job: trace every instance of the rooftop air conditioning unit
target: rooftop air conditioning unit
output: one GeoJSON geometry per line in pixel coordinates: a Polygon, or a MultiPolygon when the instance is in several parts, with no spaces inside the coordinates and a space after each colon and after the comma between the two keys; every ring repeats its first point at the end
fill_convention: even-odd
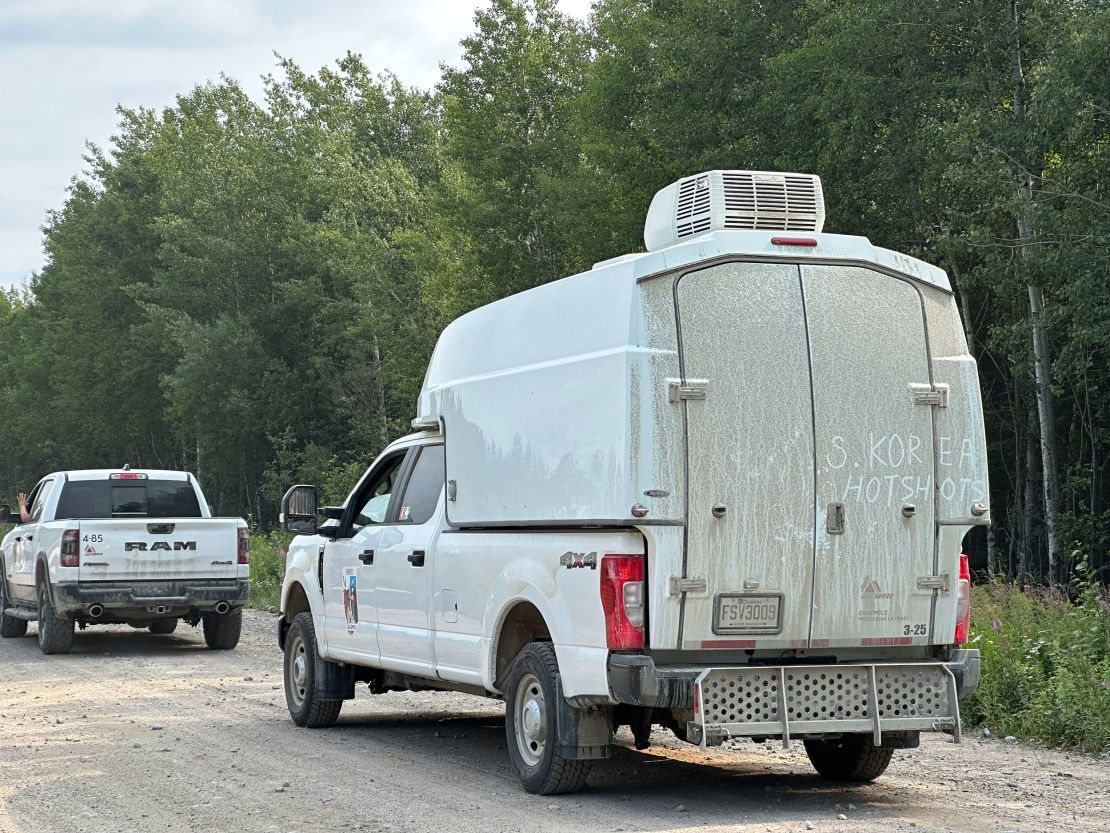
{"type": "Polygon", "coordinates": [[[729,170],[716,170],[689,176],[658,191],[650,204],[645,226],[644,239],[648,251],[655,251],[707,232],[722,230],[822,231],[825,214],[821,182],[819,176],[807,174],[729,170]]]}

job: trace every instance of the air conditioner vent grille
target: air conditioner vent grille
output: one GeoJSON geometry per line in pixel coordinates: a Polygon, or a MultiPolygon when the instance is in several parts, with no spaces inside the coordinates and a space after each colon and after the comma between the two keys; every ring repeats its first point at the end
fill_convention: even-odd
{"type": "Polygon", "coordinates": [[[824,206],[820,178],[806,174],[730,170],[707,172],[688,177],[658,192],[649,211],[645,232],[645,241],[650,251],[672,245],[680,240],[715,230],[752,230],[821,232],[824,219],[824,206]]]}

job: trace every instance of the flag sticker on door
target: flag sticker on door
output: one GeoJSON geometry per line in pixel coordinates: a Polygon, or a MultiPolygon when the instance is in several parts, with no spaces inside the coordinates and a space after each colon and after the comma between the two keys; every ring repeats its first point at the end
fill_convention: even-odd
{"type": "Polygon", "coordinates": [[[351,634],[355,632],[358,621],[357,568],[344,568],[343,581],[343,600],[346,622],[347,632],[351,634]]]}

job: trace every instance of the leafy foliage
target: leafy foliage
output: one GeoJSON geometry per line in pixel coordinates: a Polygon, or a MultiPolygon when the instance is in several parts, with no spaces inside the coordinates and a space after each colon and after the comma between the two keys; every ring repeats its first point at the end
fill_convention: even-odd
{"type": "Polygon", "coordinates": [[[1044,565],[1043,502],[1027,286],[1043,288],[1056,415],[1062,486],[1061,536],[1105,580],[1110,570],[1110,201],[1110,94],[1103,69],[1110,61],[1110,10],[1102,0],[1026,0],[1011,21],[1009,0],[599,0],[586,24],[561,14],[554,0],[492,0],[476,14],[458,66],[445,68],[435,91],[410,90],[350,53],[314,74],[282,59],[256,102],[228,77],[201,85],[161,112],[120,110],[119,130],[107,148],[90,148],[86,170],[45,225],[46,266],[25,292],[0,299],[0,484],[8,500],[48,469],[123,464],[188,468],[198,472],[219,512],[250,514],[264,529],[273,525],[280,494],[291,481],[319,483],[327,500],[339,501],[376,450],[406,429],[428,357],[442,325],[477,305],[589,267],[592,262],[639,248],[644,212],[654,191],[684,174],[719,166],[815,171],[824,177],[831,231],[856,233],[936,263],[951,274],[982,375],[992,473],[992,537],[968,541],[979,571],[1067,580],[1073,562],[1049,578],[1044,565]]]}

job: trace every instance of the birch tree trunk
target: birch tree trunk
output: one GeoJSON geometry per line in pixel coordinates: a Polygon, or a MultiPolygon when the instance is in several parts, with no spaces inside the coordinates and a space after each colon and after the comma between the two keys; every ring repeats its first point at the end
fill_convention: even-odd
{"type": "MultiPolygon", "coordinates": [[[[1058,535],[1059,497],[1058,470],[1055,436],[1055,414],[1051,383],[1051,359],[1044,324],[1044,295],[1041,287],[1028,283],[1032,339],[1035,390],[1038,416],[1048,564],[1047,577],[1050,586],[1057,584],[1057,566],[1060,549],[1058,535]]],[[[1036,197],[1036,178],[1027,168],[1017,170],[1019,185],[1019,206],[1015,217],[1019,258],[1024,263],[1029,263],[1037,232],[1030,218],[1036,197]]],[[[1021,58],[1021,38],[1017,0],[1008,0],[1007,9],[1012,48],[1011,71],[1014,88],[1014,118],[1020,123],[1026,119],[1025,103],[1026,87],[1021,58]]]]}

